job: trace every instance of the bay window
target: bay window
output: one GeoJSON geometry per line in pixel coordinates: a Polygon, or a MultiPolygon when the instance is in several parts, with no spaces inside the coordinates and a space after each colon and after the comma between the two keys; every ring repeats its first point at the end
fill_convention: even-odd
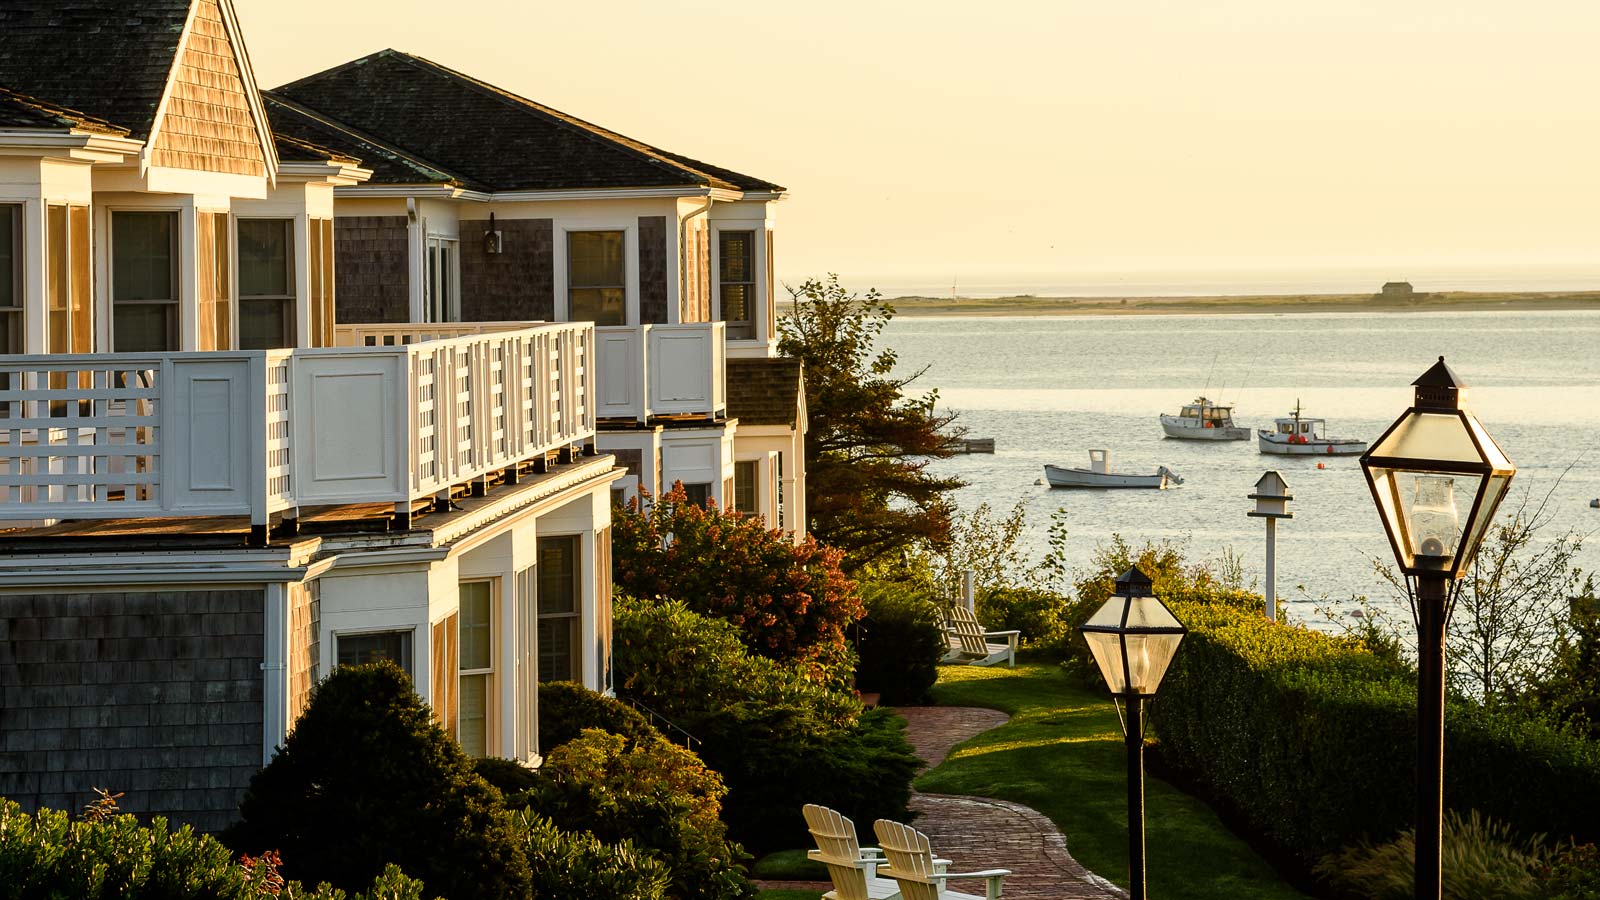
{"type": "MultiPolygon", "coordinates": [[[[313,218],[309,220],[309,268],[311,277],[310,318],[311,331],[310,340],[313,347],[334,347],[335,310],[334,305],[334,279],[335,261],[333,220],[313,218]]],[[[290,347],[294,343],[291,336],[290,347]]]]}
{"type": "Polygon", "coordinates": [[[201,212],[197,214],[196,237],[196,254],[200,269],[196,293],[197,307],[196,342],[198,350],[227,350],[233,348],[232,291],[231,258],[228,223],[230,214],[223,212],[201,212]]]}
{"type": "Polygon", "coordinates": [[[93,346],[92,307],[90,296],[89,207],[51,204],[46,209],[46,240],[47,260],[46,283],[48,350],[52,353],[89,353],[93,346]]]}
{"type": "Polygon", "coordinates": [[[600,326],[626,324],[625,286],[626,272],[624,253],[625,247],[624,231],[582,231],[567,233],[569,321],[591,321],[600,326]]]}
{"type": "Polygon", "coordinates": [[[295,347],[295,301],[293,219],[240,219],[237,225],[240,311],[239,334],[241,350],[274,349],[295,347]]]}
{"type": "Polygon", "coordinates": [[[111,266],[114,350],[118,352],[170,351],[178,349],[178,216],[176,212],[156,211],[112,211],[111,216],[111,266]]]}
{"type": "Polygon", "coordinates": [[[720,231],[718,243],[719,261],[718,270],[721,319],[726,323],[726,337],[731,340],[750,340],[756,337],[754,314],[756,295],[754,248],[755,231],[720,231]]]}
{"type": "Polygon", "coordinates": [[[351,634],[340,634],[336,636],[336,665],[363,665],[385,659],[392,661],[408,674],[412,674],[412,631],[408,629],[351,634]]]}
{"type": "Polygon", "coordinates": [[[750,518],[759,515],[759,492],[758,488],[759,464],[757,460],[735,461],[735,469],[733,489],[733,508],[750,518]]]}

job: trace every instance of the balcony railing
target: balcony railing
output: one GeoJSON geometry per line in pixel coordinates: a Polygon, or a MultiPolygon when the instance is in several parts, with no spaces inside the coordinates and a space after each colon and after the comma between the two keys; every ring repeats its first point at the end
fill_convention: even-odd
{"type": "Polygon", "coordinates": [[[0,521],[245,515],[263,532],[271,514],[300,507],[347,503],[392,503],[408,512],[412,503],[555,451],[592,442],[595,431],[594,332],[588,323],[526,326],[498,325],[459,337],[430,332],[414,343],[368,341],[367,335],[389,335],[390,326],[341,328],[353,346],[320,349],[189,353],[0,356],[0,521]]]}
{"type": "Polygon", "coordinates": [[[701,416],[713,419],[726,413],[726,362],[725,325],[720,322],[665,325],[612,326],[596,327],[598,395],[598,416],[603,419],[633,419],[642,423],[659,416],[701,416]]]}

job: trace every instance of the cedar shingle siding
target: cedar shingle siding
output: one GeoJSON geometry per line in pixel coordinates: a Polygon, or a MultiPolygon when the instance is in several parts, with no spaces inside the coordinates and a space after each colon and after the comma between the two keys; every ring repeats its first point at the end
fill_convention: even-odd
{"type": "Polygon", "coordinates": [[[771,425],[796,426],[803,383],[801,362],[792,358],[740,358],[727,360],[727,413],[730,418],[737,418],[741,425],[771,425]]]}
{"type": "Polygon", "coordinates": [[[645,324],[667,323],[668,319],[667,229],[665,216],[643,216],[638,218],[641,322],[645,324]]]}
{"type": "Polygon", "coordinates": [[[406,216],[366,216],[335,218],[336,270],[336,321],[354,323],[407,322],[410,315],[407,222],[406,216]]]}
{"type": "Polygon", "coordinates": [[[0,595],[0,793],[31,811],[41,806],[76,811],[92,799],[95,786],[126,793],[119,803],[126,812],[163,815],[214,832],[234,820],[238,800],[263,758],[262,702],[263,596],[260,590],[0,595]]]}
{"type": "Polygon", "coordinates": [[[264,155],[234,50],[229,40],[216,0],[198,0],[193,24],[171,87],[171,91],[150,158],[153,165],[244,175],[265,175],[264,155]]]}
{"type": "MultiPolygon", "coordinates": [[[[494,227],[502,233],[502,253],[494,254],[485,253],[480,232],[488,230],[487,221],[462,221],[461,226],[461,299],[462,319],[469,321],[518,321],[535,320],[552,321],[554,317],[553,219],[497,219],[494,227]]],[[[346,283],[340,280],[340,291],[346,290],[346,283]]]]}

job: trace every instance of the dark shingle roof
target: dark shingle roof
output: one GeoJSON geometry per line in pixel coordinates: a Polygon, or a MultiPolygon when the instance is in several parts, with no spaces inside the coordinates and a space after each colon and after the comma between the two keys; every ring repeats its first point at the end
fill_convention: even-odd
{"type": "MultiPolygon", "coordinates": [[[[781,191],[775,184],[663,151],[513,94],[430,61],[393,50],[384,50],[280,87],[275,93],[365,136],[404,150],[406,154],[493,190],[523,190],[703,186],[755,191],[781,191]]],[[[373,182],[390,181],[375,173],[373,182]]]]}
{"type": "Polygon", "coordinates": [[[263,97],[271,128],[280,141],[285,137],[318,146],[358,160],[362,167],[373,171],[371,183],[394,184],[450,184],[474,187],[458,176],[443,171],[388,144],[358,133],[302,107],[270,91],[265,91],[263,97]]]}
{"type": "Polygon", "coordinates": [[[282,162],[335,162],[354,165],[359,163],[358,158],[310,142],[275,132],[274,139],[277,156],[282,162]]]}
{"type": "Polygon", "coordinates": [[[25,0],[0,0],[0,86],[125,127],[136,138],[147,139],[168,79],[190,7],[190,0],[25,0]]]}
{"type": "Polygon", "coordinates": [[[75,110],[55,105],[0,87],[0,127],[15,128],[34,128],[54,130],[68,129],[120,136],[128,134],[127,129],[75,110]]]}
{"type": "Polygon", "coordinates": [[[781,425],[793,427],[797,424],[803,386],[802,364],[795,358],[779,357],[775,358],[735,358],[727,360],[727,415],[747,425],[781,425]]]}

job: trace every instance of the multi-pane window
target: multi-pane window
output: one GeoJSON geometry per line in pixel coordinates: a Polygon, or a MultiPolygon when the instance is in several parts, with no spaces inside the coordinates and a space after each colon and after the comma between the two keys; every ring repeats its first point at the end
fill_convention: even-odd
{"type": "Polygon", "coordinates": [[[362,665],[385,659],[392,661],[402,668],[408,675],[412,674],[412,630],[397,630],[356,634],[339,634],[336,639],[336,659],[338,665],[362,665]]]}
{"type": "Polygon", "coordinates": [[[231,259],[228,222],[229,214],[220,212],[201,212],[197,214],[196,251],[199,268],[196,297],[197,303],[196,342],[199,350],[225,350],[233,348],[232,287],[231,259]]]}
{"type": "Polygon", "coordinates": [[[240,219],[237,224],[240,312],[239,331],[240,347],[247,350],[287,348],[295,345],[295,305],[293,219],[240,219]]]}
{"type": "Polygon", "coordinates": [[[578,576],[579,541],[577,535],[539,538],[537,559],[539,672],[540,682],[580,680],[581,648],[581,592],[578,576]]]}
{"type": "Polygon", "coordinates": [[[748,516],[759,516],[759,492],[757,483],[759,476],[759,462],[755,460],[735,461],[734,486],[733,496],[734,502],[734,509],[748,516]]]}
{"type": "Polygon", "coordinates": [[[569,320],[574,321],[591,321],[600,326],[626,324],[625,294],[624,231],[583,231],[567,233],[569,320]]]}
{"type": "Polygon", "coordinates": [[[718,244],[719,256],[719,290],[721,317],[726,324],[726,338],[731,339],[754,339],[756,335],[754,317],[756,293],[754,250],[755,231],[720,231],[718,244]]]}
{"type": "Polygon", "coordinates": [[[459,304],[456,292],[458,257],[458,240],[430,237],[427,241],[427,265],[426,320],[430,322],[446,322],[459,320],[459,304]]]}
{"type": "Polygon", "coordinates": [[[0,353],[21,353],[23,349],[23,325],[21,277],[21,207],[0,205],[0,353]]]}
{"type": "Polygon", "coordinates": [[[165,351],[178,349],[178,217],[176,212],[112,211],[112,270],[113,344],[117,352],[165,351]]]}
{"type": "Polygon", "coordinates": [[[460,608],[459,623],[460,681],[458,739],[464,751],[475,758],[489,755],[494,687],[493,655],[495,582],[490,580],[461,582],[459,589],[460,608]]]}
{"type": "Polygon", "coordinates": [[[49,205],[46,211],[46,238],[47,260],[46,285],[48,348],[51,353],[88,353],[93,347],[92,307],[90,298],[89,211],[87,206],[49,205]]]}

